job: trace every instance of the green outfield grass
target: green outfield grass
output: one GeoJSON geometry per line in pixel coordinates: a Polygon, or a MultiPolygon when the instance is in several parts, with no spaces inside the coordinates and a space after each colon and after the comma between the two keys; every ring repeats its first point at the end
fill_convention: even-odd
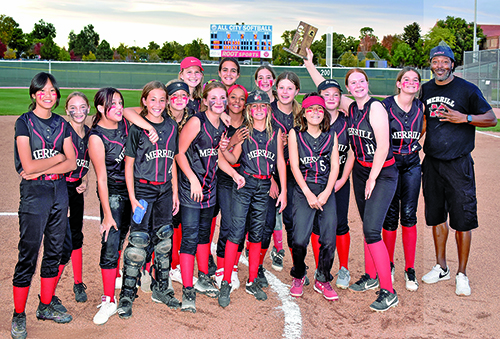
{"type": "Polygon", "coordinates": [[[478,128],[478,130],[483,131],[500,132],[500,120],[499,118],[497,125],[495,127],[483,128],[478,128]]]}
{"type": "MultiPolygon", "coordinates": [[[[19,115],[28,111],[28,107],[31,102],[29,96],[29,89],[6,89],[0,88],[0,115],[19,115]]],[[[91,107],[91,114],[95,113],[95,109],[93,106],[93,99],[97,90],[93,89],[61,89],[61,100],[59,106],[53,111],[58,114],[65,114],[64,107],[66,97],[73,91],[81,91],[88,97],[91,107]]],[[[122,94],[124,97],[125,105],[126,107],[139,106],[139,102],[141,94],[141,90],[122,90],[122,94]]]]}
{"type": "MultiPolygon", "coordinates": [[[[30,103],[29,94],[29,89],[10,89],[0,88],[0,115],[19,115],[28,111],[28,107],[30,103]]],[[[64,109],[65,98],[73,91],[81,91],[88,97],[91,105],[91,115],[95,113],[95,109],[93,106],[93,99],[97,90],[93,89],[61,89],[61,101],[59,107],[55,108],[55,113],[60,114],[65,114],[64,109]]],[[[139,106],[139,102],[141,94],[141,90],[122,90],[126,107],[139,106]]],[[[500,122],[496,127],[488,128],[479,128],[483,131],[489,131],[500,132],[500,122]]],[[[297,98],[298,102],[301,103],[304,95],[298,95],[297,98]]],[[[374,97],[380,100],[385,99],[382,97],[374,97]]]]}

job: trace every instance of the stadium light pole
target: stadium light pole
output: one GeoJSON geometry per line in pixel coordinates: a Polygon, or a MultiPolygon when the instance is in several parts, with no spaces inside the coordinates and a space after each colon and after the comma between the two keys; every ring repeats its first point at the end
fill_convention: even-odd
{"type": "Polygon", "coordinates": [[[473,51],[476,52],[478,51],[477,40],[477,32],[476,34],[477,26],[477,0],[475,0],[474,17],[474,26],[473,43],[474,43],[473,47],[473,51]]]}

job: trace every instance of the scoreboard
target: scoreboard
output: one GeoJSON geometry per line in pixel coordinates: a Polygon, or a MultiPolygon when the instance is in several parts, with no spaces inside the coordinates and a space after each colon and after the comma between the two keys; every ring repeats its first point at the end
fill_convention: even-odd
{"type": "Polygon", "coordinates": [[[222,57],[265,58],[272,58],[272,26],[266,25],[234,25],[212,24],[210,27],[210,57],[222,57]]]}

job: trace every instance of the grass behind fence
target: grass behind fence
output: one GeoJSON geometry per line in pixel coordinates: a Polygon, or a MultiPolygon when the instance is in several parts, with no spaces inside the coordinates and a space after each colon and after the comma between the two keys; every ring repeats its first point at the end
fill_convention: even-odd
{"type": "MultiPolygon", "coordinates": [[[[30,103],[28,88],[20,89],[0,88],[0,115],[19,115],[28,111],[28,107],[30,103]]],[[[61,100],[59,106],[54,111],[55,113],[65,115],[64,106],[66,97],[73,91],[81,91],[88,97],[91,108],[91,114],[95,114],[95,109],[93,105],[93,99],[97,90],[93,89],[61,89],[61,100]]],[[[139,106],[139,102],[141,94],[141,90],[121,90],[125,103],[125,107],[130,107],[139,106]]],[[[488,128],[480,128],[480,130],[489,131],[500,132],[500,122],[496,127],[488,128]]],[[[303,95],[297,95],[297,101],[302,102],[303,95]]],[[[384,99],[381,97],[375,97],[380,100],[384,99]]]]}

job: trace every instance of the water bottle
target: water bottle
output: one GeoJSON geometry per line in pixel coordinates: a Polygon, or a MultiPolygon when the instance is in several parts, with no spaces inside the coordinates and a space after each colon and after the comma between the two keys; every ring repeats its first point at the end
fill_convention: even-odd
{"type": "Polygon", "coordinates": [[[146,212],[148,204],[144,199],[140,199],[142,200],[139,200],[140,205],[143,206],[144,209],[139,208],[141,207],[136,207],[136,208],[133,215],[133,220],[136,224],[140,224],[146,212]]]}

